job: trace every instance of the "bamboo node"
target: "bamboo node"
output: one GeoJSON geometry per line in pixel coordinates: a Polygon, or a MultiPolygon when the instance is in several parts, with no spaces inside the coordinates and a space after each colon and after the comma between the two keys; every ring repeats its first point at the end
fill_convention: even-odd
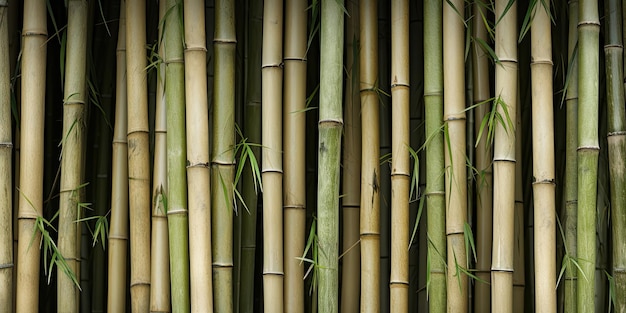
{"type": "Polygon", "coordinates": [[[390,287],[407,287],[409,286],[409,282],[408,281],[394,280],[396,281],[392,280],[390,282],[390,287]]]}
{"type": "Polygon", "coordinates": [[[617,136],[621,136],[626,135],[626,131],[617,131],[613,132],[609,132],[607,135],[607,137],[617,136]]]}
{"type": "Polygon", "coordinates": [[[202,46],[191,46],[187,45],[185,49],[185,52],[195,52],[193,51],[207,52],[207,51],[206,47],[202,46]]]}
{"type": "Polygon", "coordinates": [[[41,36],[46,37],[48,36],[47,32],[28,31],[27,31],[25,31],[22,36],[24,37],[33,36],[41,36]]]}
{"type": "Polygon", "coordinates": [[[594,150],[599,151],[600,149],[600,147],[596,145],[594,146],[581,146],[577,147],[577,151],[588,150],[592,150],[592,151],[594,150]]]}
{"type": "Polygon", "coordinates": [[[184,58],[174,58],[170,59],[167,59],[162,62],[166,65],[173,64],[184,64],[184,58]]]}
{"type": "Polygon", "coordinates": [[[513,273],[514,271],[514,269],[510,268],[500,268],[492,267],[491,270],[492,272],[505,273],[513,273]]]}
{"type": "Polygon", "coordinates": [[[494,158],[494,163],[497,162],[507,162],[516,163],[516,160],[515,159],[507,158],[494,158]]]}
{"type": "Polygon", "coordinates": [[[0,270],[9,268],[13,268],[14,267],[14,263],[3,263],[5,264],[0,264],[0,270]]]}
{"type": "Polygon", "coordinates": [[[187,215],[188,211],[189,210],[183,209],[171,209],[173,210],[168,210],[167,213],[168,216],[173,215],[187,215]]]}
{"type": "Polygon", "coordinates": [[[6,142],[8,143],[0,143],[0,148],[6,148],[11,149],[13,146],[14,145],[10,142],[6,142]]]}
{"type": "Polygon", "coordinates": [[[218,39],[214,39],[213,42],[215,44],[236,44],[237,42],[237,40],[233,39],[226,39],[216,38],[218,39]]]}
{"type": "Polygon", "coordinates": [[[538,184],[538,185],[542,184],[546,184],[555,185],[556,184],[554,179],[546,179],[536,180],[536,179],[533,175],[533,180],[532,185],[538,184]]]}
{"type": "Polygon", "coordinates": [[[580,28],[584,26],[595,26],[600,27],[600,25],[599,21],[595,20],[586,21],[584,20],[579,20],[577,27],[580,28]]]}
{"type": "Polygon", "coordinates": [[[329,125],[330,127],[335,126],[343,126],[343,120],[341,119],[321,119],[318,123],[320,126],[327,123],[329,124],[333,124],[334,125],[329,125]]]}
{"type": "Polygon", "coordinates": [[[149,281],[145,282],[147,281],[134,281],[133,283],[132,281],[130,285],[131,289],[136,286],[150,286],[150,282],[149,281]]]}
{"type": "Polygon", "coordinates": [[[408,89],[409,87],[410,89],[410,85],[407,83],[395,83],[390,85],[391,89],[395,88],[396,87],[404,87],[408,89]]]}
{"type": "Polygon", "coordinates": [[[616,273],[626,273],[626,268],[618,267],[613,267],[613,272],[616,273]]]}
{"type": "Polygon", "coordinates": [[[305,205],[283,205],[283,208],[286,209],[300,209],[298,210],[306,209],[305,205]]]}
{"type": "Polygon", "coordinates": [[[81,100],[64,100],[63,103],[63,105],[75,105],[73,104],[83,105],[83,106],[85,105],[85,101],[81,100]]]}
{"type": "Polygon", "coordinates": [[[288,61],[292,61],[307,62],[307,58],[305,57],[285,57],[284,60],[284,62],[288,61]]]}
{"type": "Polygon", "coordinates": [[[210,163],[208,162],[200,162],[192,163],[188,160],[187,159],[186,166],[187,169],[192,168],[210,168],[210,163]]]}

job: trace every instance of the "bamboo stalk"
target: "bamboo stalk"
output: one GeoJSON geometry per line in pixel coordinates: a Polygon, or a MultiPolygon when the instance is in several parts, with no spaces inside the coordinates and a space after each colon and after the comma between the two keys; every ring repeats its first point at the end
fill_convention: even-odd
{"type": "Polygon", "coordinates": [[[624,109],[624,92],[623,77],[624,63],[623,59],[622,20],[620,15],[623,11],[622,2],[612,0],[605,3],[605,10],[607,22],[607,33],[605,40],[606,80],[608,111],[607,135],[611,196],[611,218],[613,245],[612,272],[615,284],[615,306],[616,312],[626,312],[626,298],[622,295],[626,295],[626,242],[624,238],[626,234],[626,175],[623,161],[626,157],[626,113],[624,109]]]}
{"type": "Polygon", "coordinates": [[[44,118],[46,53],[47,27],[46,6],[44,1],[24,0],[23,40],[21,74],[21,82],[20,161],[19,174],[20,180],[18,204],[18,236],[17,261],[20,265],[17,269],[16,312],[37,312],[39,299],[39,279],[40,251],[37,246],[32,246],[29,242],[40,242],[41,234],[37,229],[36,220],[42,216],[43,198],[43,158],[44,118]]]}
{"type": "MultiPolygon", "coordinates": [[[[476,276],[481,280],[475,284],[475,290],[474,311],[479,312],[489,312],[491,308],[491,289],[490,284],[491,253],[493,221],[493,193],[493,177],[491,165],[492,159],[492,145],[487,138],[487,133],[483,132],[482,136],[476,139],[477,143],[475,148],[476,162],[475,166],[479,173],[476,185],[476,237],[477,245],[476,276]]],[[[473,46],[473,88],[474,104],[478,104],[474,111],[474,124],[475,132],[479,135],[481,128],[481,123],[488,114],[489,108],[486,103],[490,97],[490,83],[488,63],[490,57],[477,40],[481,40],[484,44],[489,42],[485,20],[487,18],[484,1],[475,1],[473,5],[474,20],[472,25],[474,41],[473,46]]]]}
{"type": "Polygon", "coordinates": [[[133,18],[126,19],[126,31],[127,75],[128,127],[127,131],[128,151],[129,202],[130,230],[130,265],[131,307],[134,312],[145,312],[149,310],[150,292],[150,189],[149,133],[147,103],[146,66],[146,51],[145,0],[126,1],[126,15],[133,18]]]}
{"type": "Polygon", "coordinates": [[[427,219],[428,237],[432,239],[428,245],[428,259],[430,263],[430,287],[428,293],[429,299],[428,303],[430,312],[446,312],[446,275],[445,271],[446,263],[445,211],[444,166],[444,142],[442,130],[443,122],[443,50],[442,19],[443,1],[439,0],[424,1],[424,100],[426,123],[426,138],[428,138],[426,149],[426,189],[425,193],[427,210],[427,219]]]}
{"type": "Polygon", "coordinates": [[[0,202],[0,301],[3,305],[0,309],[1,312],[11,312],[13,308],[13,273],[14,269],[13,248],[13,211],[12,194],[13,190],[12,179],[12,154],[13,150],[12,135],[12,125],[10,83],[10,71],[11,71],[9,54],[8,5],[8,0],[2,0],[0,3],[0,81],[4,82],[0,86],[0,173],[6,173],[0,180],[0,198],[4,200],[0,202]]]}
{"type": "Polygon", "coordinates": [[[552,54],[550,12],[549,5],[537,3],[533,9],[533,23],[531,28],[532,46],[531,66],[532,84],[532,95],[533,155],[534,233],[535,289],[535,312],[556,312],[556,228],[554,139],[552,91],[552,54]]]}
{"type": "Polygon", "coordinates": [[[360,274],[360,256],[359,233],[361,161],[361,137],[360,102],[358,81],[359,77],[359,54],[358,50],[359,32],[359,6],[357,1],[346,1],[347,8],[345,41],[346,59],[345,64],[347,71],[345,87],[344,114],[344,143],[343,160],[342,211],[343,223],[341,229],[343,233],[342,247],[341,292],[341,312],[359,312],[360,274]]]}
{"type": "MultiPolygon", "coordinates": [[[[578,173],[577,169],[578,105],[578,59],[575,52],[578,40],[577,24],[578,25],[578,0],[570,0],[568,3],[569,21],[568,44],[568,64],[570,64],[569,81],[567,88],[566,103],[567,110],[566,115],[566,157],[565,180],[564,194],[565,206],[564,230],[565,234],[565,249],[566,257],[576,261],[577,253],[576,239],[577,227],[577,187],[578,173]]],[[[564,283],[564,311],[569,312],[576,312],[577,308],[577,281],[576,283],[578,271],[573,262],[573,260],[566,263],[564,283]]]]}
{"type": "MultiPolygon", "coordinates": [[[[249,11],[246,50],[247,57],[245,67],[247,83],[243,133],[250,143],[259,144],[261,140],[261,72],[257,69],[261,68],[262,24],[263,2],[254,0],[249,2],[250,6],[249,11]]],[[[246,164],[242,174],[242,196],[248,208],[248,212],[242,212],[241,254],[239,311],[249,313],[254,312],[254,276],[255,270],[256,236],[258,192],[250,165],[246,164]]],[[[260,147],[256,145],[251,147],[258,163],[260,160],[260,147]]]]}
{"type": "Polygon", "coordinates": [[[116,88],[115,123],[112,148],[112,176],[111,207],[111,221],[109,233],[108,287],[107,306],[108,313],[124,312],[126,307],[127,250],[128,246],[128,180],[128,169],[127,122],[127,100],[126,67],[126,19],[125,0],[122,0],[120,7],[120,16],[117,47],[116,88]]]}
{"type": "Polygon", "coordinates": [[[464,28],[463,19],[458,12],[463,12],[463,1],[456,0],[445,3],[443,7],[443,35],[444,107],[443,120],[445,124],[447,141],[444,148],[446,172],[445,176],[446,204],[447,269],[447,297],[448,311],[455,312],[466,312],[468,308],[468,280],[466,275],[462,273],[460,269],[468,269],[468,263],[464,241],[464,231],[467,220],[467,195],[465,160],[466,121],[465,110],[465,81],[464,76],[457,73],[464,70],[464,28]]]}
{"type": "Polygon", "coordinates": [[[264,312],[282,312],[284,307],[283,286],[284,275],[283,258],[283,221],[282,206],[283,198],[282,193],[283,185],[282,142],[282,86],[283,76],[282,64],[283,0],[269,0],[264,2],[263,31],[262,75],[262,179],[264,188],[263,205],[264,253],[263,260],[264,312]]]}
{"type": "MultiPolygon", "coordinates": [[[[409,262],[409,187],[411,174],[410,169],[409,149],[410,145],[409,112],[410,93],[409,74],[409,1],[401,0],[391,2],[392,28],[392,71],[391,75],[392,111],[394,124],[392,128],[392,155],[391,186],[392,190],[391,201],[392,219],[391,240],[392,244],[391,251],[390,301],[391,307],[390,312],[408,312],[409,262]]],[[[413,173],[414,176],[420,173],[413,173]]]]}
{"type": "Polygon", "coordinates": [[[596,243],[596,206],[599,145],[598,140],[598,114],[599,54],[598,50],[600,26],[597,1],[591,0],[581,0],[579,4],[578,43],[579,53],[578,57],[579,67],[578,83],[579,87],[578,129],[578,178],[577,257],[580,273],[577,286],[577,302],[578,312],[589,312],[594,311],[595,283],[596,243]]]}
{"type": "MultiPolygon", "coordinates": [[[[171,310],[170,301],[170,273],[168,223],[166,201],[168,193],[167,160],[167,108],[165,94],[166,66],[164,62],[159,62],[156,83],[154,137],[154,147],[151,215],[152,213],[151,252],[151,273],[150,310],[156,312],[167,312],[171,310]]],[[[158,52],[160,60],[164,60],[166,56],[165,52],[164,23],[159,23],[159,41],[158,52]]],[[[166,10],[166,1],[159,1],[159,20],[163,22],[166,10]]]]}
{"type": "Polygon", "coordinates": [[[496,26],[495,52],[499,62],[495,68],[496,73],[495,80],[495,104],[497,113],[501,118],[501,122],[496,122],[495,129],[494,159],[493,164],[493,205],[494,209],[493,219],[492,284],[492,311],[497,312],[510,312],[513,308],[514,235],[515,179],[515,165],[516,161],[515,148],[515,124],[517,112],[517,48],[517,5],[515,1],[509,8],[509,1],[496,1],[495,19],[499,21],[496,26]]]}
{"type": "Polygon", "coordinates": [[[211,268],[212,261],[211,248],[211,232],[205,228],[211,224],[211,195],[205,191],[210,189],[209,142],[207,87],[206,58],[206,41],[204,1],[188,1],[184,2],[185,42],[185,83],[186,113],[187,125],[195,125],[187,130],[187,158],[190,163],[187,167],[189,210],[189,237],[194,239],[189,241],[190,263],[190,275],[191,311],[196,312],[210,312],[213,308],[213,292],[211,268]]]}
{"type": "Polygon", "coordinates": [[[306,91],[306,75],[307,27],[307,1],[299,0],[286,0],[285,5],[285,20],[284,77],[283,102],[284,180],[283,202],[284,212],[284,260],[285,278],[284,287],[285,311],[290,312],[304,312],[304,263],[300,260],[304,251],[306,224],[306,171],[305,167],[306,91]]]}

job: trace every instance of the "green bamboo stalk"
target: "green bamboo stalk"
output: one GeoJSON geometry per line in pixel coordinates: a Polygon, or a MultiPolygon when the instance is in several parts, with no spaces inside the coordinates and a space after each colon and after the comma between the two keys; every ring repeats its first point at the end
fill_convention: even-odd
{"type": "Polygon", "coordinates": [[[40,251],[38,246],[29,244],[33,242],[39,242],[42,236],[37,230],[36,220],[42,216],[43,200],[43,160],[44,116],[47,39],[47,21],[45,1],[27,0],[24,4],[23,37],[21,75],[21,99],[20,144],[21,148],[19,174],[20,180],[18,204],[18,226],[17,269],[16,312],[38,312],[39,295],[40,251]]]}
{"type": "Polygon", "coordinates": [[[13,273],[14,269],[13,250],[13,228],[12,177],[11,173],[13,145],[12,140],[12,126],[10,82],[10,73],[8,23],[8,0],[2,0],[0,3],[0,79],[3,83],[0,86],[0,172],[7,173],[0,180],[0,198],[5,200],[0,202],[0,301],[3,305],[0,311],[5,312],[11,312],[13,308],[13,273]]]}
{"type": "Polygon", "coordinates": [[[534,229],[535,293],[535,312],[556,312],[556,226],[554,141],[552,77],[553,73],[550,13],[550,6],[537,2],[533,9],[533,22],[531,28],[532,47],[531,58],[532,92],[533,158],[534,229]]]}
{"type": "Polygon", "coordinates": [[[598,141],[598,116],[599,54],[598,50],[600,25],[598,11],[598,3],[594,0],[581,0],[579,4],[578,44],[579,52],[578,58],[579,66],[578,84],[579,89],[578,126],[578,197],[577,258],[580,272],[577,282],[577,300],[578,312],[589,312],[594,311],[595,283],[596,243],[596,213],[597,179],[599,146],[598,141]]]}
{"type": "Polygon", "coordinates": [[[116,86],[115,122],[112,149],[112,176],[111,207],[111,218],[109,234],[108,286],[107,307],[109,313],[124,312],[126,307],[127,282],[127,259],[128,235],[128,182],[127,119],[126,48],[126,19],[125,0],[122,0],[120,7],[120,14],[117,45],[116,86]]]}
{"type": "Polygon", "coordinates": [[[577,277],[578,271],[574,263],[577,257],[576,235],[577,231],[577,188],[578,172],[577,167],[578,105],[578,59],[575,53],[578,37],[578,0],[570,0],[568,3],[569,21],[568,44],[568,62],[570,71],[568,71],[569,81],[567,86],[566,105],[567,109],[566,116],[566,159],[564,195],[565,209],[563,222],[564,226],[565,239],[565,256],[569,261],[565,263],[564,290],[564,311],[569,312],[576,312],[577,308],[577,289],[577,277]]]}
{"type": "MultiPolygon", "coordinates": [[[[263,2],[251,0],[249,10],[246,49],[246,59],[245,68],[247,83],[243,133],[250,143],[261,143],[261,72],[257,69],[261,68],[262,27],[263,2]]],[[[248,209],[247,211],[240,213],[242,215],[241,254],[239,312],[254,313],[254,280],[256,245],[256,235],[258,192],[250,165],[246,164],[242,174],[242,197],[248,209]]],[[[260,146],[250,146],[256,158],[260,161],[260,146]]]]}
{"type": "Polygon", "coordinates": [[[344,12],[343,1],[323,1],[321,8],[321,29],[320,36],[322,48],[320,58],[320,106],[319,129],[318,170],[318,218],[317,229],[319,256],[319,279],[318,300],[319,312],[338,312],[339,306],[338,292],[339,284],[338,252],[339,232],[339,187],[341,148],[341,136],[343,125],[342,107],[343,49],[344,12]]]}
{"type": "Polygon", "coordinates": [[[495,131],[494,157],[493,202],[494,207],[493,218],[492,286],[492,311],[497,312],[507,312],[513,309],[514,232],[515,180],[515,166],[516,160],[515,147],[516,137],[515,128],[518,84],[517,79],[517,5],[515,1],[509,8],[509,0],[496,1],[496,7],[495,17],[498,22],[496,25],[495,52],[499,61],[495,68],[495,104],[497,113],[502,119],[494,125],[495,131]]]}
{"type": "Polygon", "coordinates": [[[189,312],[190,308],[189,287],[189,260],[187,194],[186,167],[185,112],[183,45],[182,18],[181,3],[175,0],[168,0],[166,6],[166,12],[171,12],[165,16],[165,57],[164,61],[166,65],[165,74],[165,98],[167,110],[167,171],[168,188],[166,209],[168,218],[170,261],[172,309],[175,312],[189,312]]]}
{"type": "MultiPolygon", "coordinates": [[[[76,222],[81,218],[82,189],[84,161],[83,156],[86,121],[85,103],[88,98],[85,93],[86,89],[86,54],[87,34],[86,30],[88,5],[86,1],[78,0],[68,1],[68,20],[65,74],[63,113],[63,122],[61,162],[59,231],[58,245],[60,252],[66,260],[67,264],[74,275],[78,274],[79,268],[80,250],[79,229],[81,224],[76,222]]],[[[79,312],[79,288],[68,275],[59,275],[57,283],[57,293],[58,297],[57,308],[58,312],[79,312]]]]}
{"type": "Polygon", "coordinates": [[[425,132],[428,139],[426,147],[426,196],[428,236],[430,240],[428,247],[429,273],[430,279],[428,291],[429,303],[429,312],[446,312],[446,263],[445,208],[444,169],[444,140],[442,131],[443,111],[443,77],[442,4],[442,0],[429,0],[424,2],[424,102],[426,117],[425,132]]]}
{"type": "Polygon", "coordinates": [[[444,107],[443,120],[446,128],[445,165],[446,169],[445,180],[447,255],[447,298],[448,310],[452,312],[466,312],[468,308],[468,276],[460,271],[469,268],[464,241],[464,232],[467,219],[467,195],[465,159],[466,122],[465,107],[465,76],[458,73],[464,71],[464,27],[462,15],[463,9],[463,1],[456,0],[447,2],[443,6],[443,37],[444,107]]]}
{"type": "Polygon", "coordinates": [[[190,257],[190,273],[191,311],[196,312],[210,312],[213,308],[213,293],[211,267],[212,262],[211,247],[211,232],[206,229],[211,223],[211,195],[205,191],[210,190],[209,143],[208,110],[206,60],[206,41],[204,1],[185,1],[184,5],[185,39],[185,86],[186,114],[187,124],[194,126],[187,129],[187,159],[189,163],[187,167],[189,207],[189,237],[194,239],[189,241],[190,257]]]}
{"type": "MultiPolygon", "coordinates": [[[[477,276],[482,282],[475,283],[475,290],[474,311],[479,312],[489,312],[491,308],[491,294],[490,279],[492,234],[493,186],[493,178],[491,166],[492,158],[492,145],[487,138],[487,133],[483,132],[481,137],[474,139],[477,141],[475,149],[476,161],[475,166],[479,173],[476,184],[476,239],[477,257],[476,264],[477,276]]],[[[473,66],[473,103],[479,105],[474,109],[475,131],[479,135],[481,128],[481,123],[488,114],[489,107],[486,103],[490,97],[490,83],[488,63],[489,55],[481,44],[489,42],[485,20],[487,18],[484,1],[475,1],[473,5],[474,20],[472,24],[474,41],[472,58],[473,66]]]]}
{"type": "MultiPolygon", "coordinates": [[[[167,312],[171,311],[170,300],[170,274],[168,225],[166,201],[168,193],[167,160],[167,108],[165,96],[166,62],[159,62],[156,80],[154,135],[152,197],[151,218],[152,222],[151,243],[151,271],[150,310],[156,312],[167,312]]],[[[158,55],[161,60],[165,59],[164,23],[159,23],[159,38],[158,55]]],[[[166,1],[159,1],[159,20],[163,21],[166,11],[166,1]]]]}
{"type": "Polygon", "coordinates": [[[361,129],[359,88],[358,84],[359,72],[358,60],[359,36],[359,6],[357,1],[346,1],[346,9],[348,13],[345,17],[347,21],[346,25],[345,42],[346,59],[345,63],[346,69],[344,111],[344,143],[343,160],[342,211],[343,223],[341,229],[343,237],[342,244],[341,295],[341,312],[350,312],[355,313],[359,311],[360,274],[359,216],[360,211],[361,129]]]}
{"type": "Polygon", "coordinates": [[[126,15],[133,18],[126,19],[127,77],[128,125],[127,133],[128,149],[128,161],[129,193],[133,197],[129,197],[130,235],[130,242],[131,260],[130,264],[131,306],[133,311],[140,312],[145,312],[149,310],[150,289],[150,195],[149,128],[148,121],[146,73],[146,35],[145,0],[126,1],[126,15]]]}
{"type": "Polygon", "coordinates": [[[307,27],[307,1],[299,0],[286,0],[285,5],[285,33],[283,106],[284,180],[283,205],[284,209],[284,249],[285,285],[284,290],[285,308],[286,312],[304,312],[304,265],[301,260],[304,250],[306,227],[306,173],[305,164],[306,94],[306,77],[307,27]]]}
{"type": "Polygon", "coordinates": [[[262,77],[262,179],[264,188],[263,205],[264,254],[263,258],[264,312],[282,312],[284,307],[283,286],[284,275],[283,262],[283,226],[282,197],[283,183],[282,144],[282,90],[283,72],[282,68],[283,7],[283,0],[269,0],[264,2],[263,30],[262,77]]]}
{"type": "Polygon", "coordinates": [[[235,129],[234,117],[235,95],[235,59],[236,39],[234,15],[235,14],[234,1],[230,0],[215,1],[215,31],[214,35],[215,77],[214,84],[213,127],[212,174],[212,237],[214,241],[213,247],[213,276],[215,308],[216,312],[232,312],[233,308],[232,290],[233,262],[233,186],[235,166],[234,159],[235,129]]]}
{"type": "Polygon", "coordinates": [[[361,198],[360,227],[361,249],[361,312],[378,312],[380,308],[380,294],[379,290],[380,280],[380,200],[379,135],[379,100],[377,91],[378,71],[377,53],[378,49],[378,38],[377,1],[363,0],[360,3],[360,47],[359,51],[360,65],[360,86],[362,127],[361,198]]]}
{"type": "Polygon", "coordinates": [[[611,220],[613,240],[613,253],[612,272],[615,284],[615,306],[616,312],[626,312],[626,285],[626,242],[624,238],[626,234],[626,175],[623,162],[626,157],[626,113],[624,109],[623,60],[622,22],[621,15],[622,11],[622,1],[610,0],[605,5],[605,9],[607,24],[607,33],[605,41],[606,78],[608,109],[607,135],[611,194],[611,220]]]}
{"type": "Polygon", "coordinates": [[[391,187],[393,191],[391,197],[391,222],[393,226],[391,230],[391,259],[390,294],[390,312],[408,312],[409,262],[409,187],[411,178],[409,151],[410,144],[409,113],[410,90],[409,77],[409,3],[405,0],[399,1],[392,1],[391,6],[392,23],[391,28],[392,35],[391,82],[393,124],[392,131],[392,150],[391,187]]]}

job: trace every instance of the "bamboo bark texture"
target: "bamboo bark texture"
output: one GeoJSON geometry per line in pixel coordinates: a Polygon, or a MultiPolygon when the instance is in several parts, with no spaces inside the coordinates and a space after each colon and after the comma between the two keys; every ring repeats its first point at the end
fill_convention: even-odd
{"type": "Polygon", "coordinates": [[[29,242],[39,242],[41,238],[37,223],[41,223],[43,204],[43,161],[44,115],[45,93],[45,78],[46,60],[47,22],[45,1],[28,0],[24,2],[24,15],[22,35],[21,95],[20,151],[18,214],[18,224],[17,271],[16,312],[38,312],[39,295],[40,251],[38,246],[32,246],[29,242]]]}
{"type": "Polygon", "coordinates": [[[262,179],[264,187],[263,202],[263,213],[264,247],[263,265],[264,311],[269,312],[283,312],[283,285],[284,276],[283,255],[283,194],[282,125],[282,91],[283,71],[282,67],[283,57],[283,0],[269,0],[264,2],[263,31],[262,75],[262,179]]]}
{"type": "Polygon", "coordinates": [[[220,0],[215,2],[215,29],[213,42],[215,62],[213,104],[213,119],[212,174],[211,184],[212,190],[212,225],[211,229],[214,242],[212,246],[213,256],[213,263],[214,307],[217,312],[232,312],[233,308],[232,292],[233,274],[233,185],[235,166],[234,160],[235,128],[235,53],[236,45],[235,22],[235,6],[233,0],[220,0]]]}
{"type": "Polygon", "coordinates": [[[515,169],[516,161],[515,146],[516,138],[515,125],[517,109],[517,77],[518,73],[517,56],[517,3],[515,2],[509,7],[509,2],[505,0],[496,1],[495,8],[495,17],[498,22],[495,29],[495,51],[498,61],[495,67],[495,97],[494,104],[496,112],[501,118],[494,126],[495,132],[493,172],[493,205],[494,209],[493,216],[492,287],[492,311],[497,312],[510,312],[513,308],[514,233],[515,181],[515,169]]]}
{"type": "Polygon", "coordinates": [[[377,1],[369,0],[361,0],[359,9],[360,17],[360,47],[359,51],[360,71],[361,119],[362,124],[361,195],[360,229],[361,247],[361,312],[379,312],[380,308],[380,215],[380,184],[379,149],[380,145],[379,124],[378,63],[371,60],[378,60],[378,34],[377,1]]]}
{"type": "Polygon", "coordinates": [[[12,195],[13,191],[12,174],[12,151],[13,153],[11,110],[10,77],[10,72],[11,68],[9,58],[8,0],[0,1],[0,82],[0,126],[0,173],[4,173],[0,180],[0,199],[4,199],[0,204],[0,303],[3,303],[3,308],[0,308],[0,312],[10,312],[13,308],[13,276],[15,268],[14,264],[13,237],[13,210],[12,195]]]}
{"type": "MultiPolygon", "coordinates": [[[[394,123],[392,129],[391,206],[391,244],[390,306],[390,312],[407,312],[409,301],[409,220],[409,190],[411,174],[410,169],[410,143],[409,112],[410,92],[409,69],[409,2],[405,0],[394,0],[391,4],[392,23],[391,28],[392,35],[391,80],[392,106],[392,119],[394,123]]],[[[412,175],[419,175],[417,172],[412,175]]]]}
{"type": "MultiPolygon", "coordinates": [[[[283,106],[284,178],[283,204],[284,210],[284,261],[285,277],[284,286],[285,312],[304,312],[304,265],[300,258],[303,256],[306,230],[306,175],[305,162],[306,94],[307,8],[307,1],[299,0],[286,0],[285,5],[284,85],[283,106]]],[[[343,30],[334,30],[340,32],[343,30]]]]}
{"type": "Polygon", "coordinates": [[[578,111],[578,208],[577,222],[577,258],[580,272],[577,282],[577,306],[578,312],[590,312],[594,310],[595,296],[596,237],[596,210],[598,161],[599,149],[598,128],[599,112],[598,107],[599,85],[599,53],[598,49],[600,26],[598,10],[598,2],[594,0],[581,0],[579,4],[578,43],[578,73],[579,102],[578,111]]]}
{"type": "Polygon", "coordinates": [[[359,1],[347,1],[345,5],[348,13],[345,18],[346,31],[345,35],[346,69],[344,111],[344,129],[342,190],[344,195],[342,199],[342,213],[343,221],[341,229],[342,233],[342,243],[341,258],[342,264],[341,275],[341,291],[340,312],[359,312],[360,276],[360,253],[359,234],[361,159],[361,129],[359,85],[359,62],[359,1]]]}
{"type": "Polygon", "coordinates": [[[465,149],[466,141],[465,84],[464,69],[464,38],[465,30],[463,14],[463,1],[454,0],[443,3],[443,39],[444,105],[443,120],[445,124],[446,140],[444,149],[445,155],[445,180],[447,255],[447,306],[449,312],[468,312],[468,277],[462,271],[468,268],[465,243],[465,227],[467,223],[467,172],[465,167],[466,157],[465,149]]]}
{"type": "Polygon", "coordinates": [[[624,168],[624,161],[626,157],[626,113],[624,109],[623,58],[622,17],[622,2],[612,0],[605,3],[605,7],[607,31],[604,49],[605,53],[606,81],[608,108],[607,116],[608,120],[607,127],[608,154],[609,162],[611,205],[611,221],[613,240],[613,266],[612,273],[615,284],[615,306],[616,312],[626,312],[626,259],[626,209],[626,174],[624,168]]]}
{"type": "Polygon", "coordinates": [[[535,295],[535,312],[556,312],[556,223],[554,142],[552,77],[553,73],[550,10],[549,5],[537,2],[533,9],[533,23],[531,27],[531,58],[532,94],[533,178],[534,219],[535,295]]]}
{"type": "Polygon", "coordinates": [[[211,224],[211,194],[206,191],[210,190],[209,123],[207,85],[207,72],[206,68],[207,56],[204,1],[194,0],[184,0],[185,58],[185,82],[186,124],[191,126],[187,128],[186,138],[187,142],[187,168],[189,235],[189,243],[191,312],[211,312],[213,308],[213,287],[211,267],[212,263],[211,242],[211,231],[207,231],[207,226],[211,224]]]}

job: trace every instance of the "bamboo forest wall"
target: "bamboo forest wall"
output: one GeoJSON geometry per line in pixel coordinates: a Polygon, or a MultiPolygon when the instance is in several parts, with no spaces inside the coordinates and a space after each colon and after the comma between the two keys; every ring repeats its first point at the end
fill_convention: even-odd
{"type": "Polygon", "coordinates": [[[626,120],[623,40],[626,36],[626,10],[620,0],[469,0],[220,0],[0,1],[0,312],[577,312],[626,312],[626,120]]]}

